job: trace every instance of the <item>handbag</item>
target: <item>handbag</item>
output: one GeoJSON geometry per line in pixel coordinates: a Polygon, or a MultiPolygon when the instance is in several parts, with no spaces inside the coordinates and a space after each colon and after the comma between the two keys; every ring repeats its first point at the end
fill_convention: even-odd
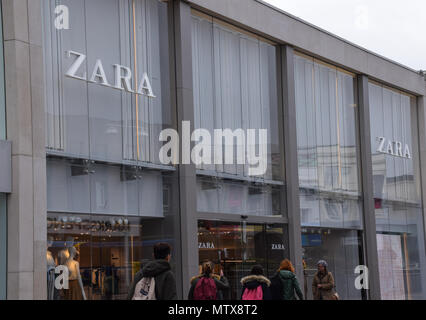
{"type": "Polygon", "coordinates": [[[336,286],[334,286],[333,289],[334,292],[332,298],[333,296],[333,300],[340,300],[340,297],[336,290],[336,286]]]}

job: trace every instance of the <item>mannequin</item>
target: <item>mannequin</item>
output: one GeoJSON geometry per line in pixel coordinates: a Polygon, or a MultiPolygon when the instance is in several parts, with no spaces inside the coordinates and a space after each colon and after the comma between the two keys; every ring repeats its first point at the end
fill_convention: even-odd
{"type": "Polygon", "coordinates": [[[68,300],[86,300],[86,297],[80,273],[79,262],[74,259],[78,253],[76,247],[72,247],[68,249],[69,254],[69,258],[67,260],[65,264],[67,266],[69,273],[69,288],[65,293],[65,298],[68,300]]]}
{"type": "Polygon", "coordinates": [[[55,298],[55,286],[54,288],[55,280],[55,272],[56,264],[51,251],[48,250],[52,246],[53,242],[53,238],[52,237],[48,237],[47,245],[47,252],[46,256],[47,262],[47,290],[48,300],[54,300],[55,298]]]}
{"type": "Polygon", "coordinates": [[[73,245],[74,240],[73,237],[67,237],[65,244],[65,248],[58,253],[58,261],[59,265],[65,265],[70,256],[69,249],[74,246],[73,245]]]}

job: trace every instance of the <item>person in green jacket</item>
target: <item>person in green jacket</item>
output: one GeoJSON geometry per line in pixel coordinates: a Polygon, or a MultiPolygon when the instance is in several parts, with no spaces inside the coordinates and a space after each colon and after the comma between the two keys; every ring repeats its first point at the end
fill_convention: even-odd
{"type": "Polygon", "coordinates": [[[275,276],[271,279],[272,287],[273,285],[272,291],[276,293],[273,295],[273,299],[280,300],[296,300],[296,294],[299,300],[303,300],[303,294],[300,288],[299,283],[296,277],[294,268],[291,262],[287,258],[281,262],[280,267],[275,276]]]}

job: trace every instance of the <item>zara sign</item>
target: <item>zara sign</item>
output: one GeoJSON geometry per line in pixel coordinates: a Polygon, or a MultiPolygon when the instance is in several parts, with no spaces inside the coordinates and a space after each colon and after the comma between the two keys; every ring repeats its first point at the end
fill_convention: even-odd
{"type": "Polygon", "coordinates": [[[153,98],[155,98],[149,78],[146,72],[144,72],[138,86],[137,91],[134,91],[132,87],[132,71],[128,67],[118,64],[114,64],[114,84],[110,84],[108,80],[101,60],[97,58],[89,79],[85,71],[83,74],[78,74],[80,69],[86,60],[86,55],[75,51],[67,51],[66,53],[68,58],[75,57],[75,60],[65,74],[67,77],[85,81],[92,83],[96,83],[104,86],[119,90],[123,90],[130,93],[134,93],[147,96],[153,98]]]}
{"type": "Polygon", "coordinates": [[[409,159],[411,159],[411,155],[410,150],[408,144],[403,144],[402,142],[389,140],[384,137],[377,137],[377,139],[379,143],[379,147],[377,148],[377,152],[387,154],[398,157],[409,159]]]}

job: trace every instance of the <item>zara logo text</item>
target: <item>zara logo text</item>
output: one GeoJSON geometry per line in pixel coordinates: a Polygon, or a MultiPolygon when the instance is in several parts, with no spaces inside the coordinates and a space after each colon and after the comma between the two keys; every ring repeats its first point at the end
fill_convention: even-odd
{"type": "Polygon", "coordinates": [[[410,150],[408,144],[403,144],[402,142],[389,140],[384,137],[376,137],[379,142],[379,147],[377,148],[377,152],[387,154],[398,157],[409,159],[411,159],[411,155],[410,150]]]}
{"type": "Polygon", "coordinates": [[[68,58],[75,57],[74,61],[68,70],[65,75],[68,77],[93,83],[119,90],[123,90],[130,93],[134,93],[147,96],[153,98],[155,98],[149,78],[146,72],[144,72],[138,86],[137,91],[134,91],[132,87],[132,71],[128,67],[118,64],[114,64],[114,83],[112,86],[108,80],[101,60],[97,59],[89,79],[85,71],[83,74],[78,75],[79,70],[86,60],[86,55],[73,51],[67,51],[66,53],[68,58]]]}

